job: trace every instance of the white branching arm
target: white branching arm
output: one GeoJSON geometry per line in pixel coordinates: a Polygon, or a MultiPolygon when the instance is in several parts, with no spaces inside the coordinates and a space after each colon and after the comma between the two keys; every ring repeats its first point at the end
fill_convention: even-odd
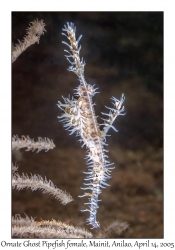
{"type": "Polygon", "coordinates": [[[54,220],[48,221],[43,220],[38,222],[33,219],[32,216],[30,219],[27,215],[24,219],[20,215],[16,215],[12,217],[12,237],[29,238],[27,237],[48,238],[92,238],[93,236],[91,233],[86,230],[82,228],[75,227],[65,223],[63,223],[59,221],[54,220]]]}
{"type": "Polygon", "coordinates": [[[26,151],[32,151],[37,150],[37,153],[41,151],[41,150],[45,150],[46,153],[49,150],[54,148],[55,146],[55,145],[51,139],[45,137],[45,138],[38,137],[38,141],[34,141],[34,139],[32,139],[28,136],[24,136],[24,135],[19,138],[18,135],[14,135],[12,138],[12,150],[17,150],[23,148],[27,148],[26,151]]]}
{"type": "Polygon", "coordinates": [[[45,28],[45,24],[43,20],[40,20],[40,21],[37,19],[32,22],[31,22],[29,27],[27,29],[27,34],[24,38],[22,42],[20,41],[18,41],[19,43],[15,45],[12,51],[12,64],[18,57],[18,56],[30,46],[35,43],[39,43],[40,37],[42,35],[46,32],[45,28]]]}
{"type": "Polygon", "coordinates": [[[109,117],[106,119],[100,118],[104,120],[104,124],[100,124],[103,125],[104,125],[103,132],[103,136],[105,137],[108,132],[110,128],[112,128],[117,132],[116,128],[113,125],[114,122],[117,117],[117,116],[122,115],[126,115],[122,112],[124,112],[124,106],[122,106],[125,99],[125,97],[123,93],[121,97],[120,99],[121,100],[119,100],[114,97],[110,98],[114,101],[113,103],[114,107],[115,108],[105,107],[111,111],[107,114],[102,112],[103,116],[104,115],[109,117]]]}
{"type": "Polygon", "coordinates": [[[54,196],[54,198],[58,199],[64,205],[71,202],[73,200],[72,196],[65,191],[62,190],[57,188],[50,179],[49,182],[46,178],[46,176],[44,180],[40,175],[31,175],[30,177],[26,174],[19,175],[19,173],[15,172],[14,172],[12,176],[12,186],[13,190],[15,187],[17,190],[21,190],[25,188],[29,188],[33,191],[37,190],[41,190],[44,194],[46,193],[54,196]]]}

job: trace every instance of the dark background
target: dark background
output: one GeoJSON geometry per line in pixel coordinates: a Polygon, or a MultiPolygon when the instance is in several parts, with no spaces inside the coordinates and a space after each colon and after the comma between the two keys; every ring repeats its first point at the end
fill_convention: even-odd
{"type": "Polygon", "coordinates": [[[47,32],[41,37],[39,45],[35,44],[28,48],[12,65],[12,135],[28,135],[36,140],[38,136],[52,138],[57,148],[47,152],[34,153],[23,150],[13,152],[13,162],[19,164],[19,173],[38,174],[52,180],[57,187],[67,191],[73,196],[74,201],[66,206],[61,205],[58,201],[48,195],[44,195],[39,191],[24,190],[19,192],[15,190],[12,193],[12,214],[26,214],[37,218],[36,220],[52,218],[78,226],[89,228],[85,221],[89,213],[81,213],[80,210],[85,208],[83,203],[88,202],[86,198],[77,198],[84,193],[79,187],[83,187],[84,171],[86,171],[85,152],[74,135],[70,136],[56,117],[61,114],[56,104],[63,97],[73,96],[74,88],[78,86],[77,75],[67,71],[69,64],[64,56],[66,47],[61,41],[67,38],[61,35],[62,29],[66,22],[73,22],[77,28],[77,37],[82,33],[81,46],[81,56],[86,60],[85,77],[88,83],[95,84],[99,89],[99,93],[94,98],[96,114],[102,117],[101,112],[106,112],[105,106],[112,106],[110,99],[114,95],[118,100],[123,92],[126,98],[124,105],[127,114],[117,118],[114,125],[120,132],[110,131],[111,137],[107,137],[109,156],[110,161],[115,163],[115,168],[112,173],[109,182],[110,186],[105,189],[100,196],[102,200],[99,204],[97,219],[100,223],[102,228],[117,219],[128,222],[131,228],[122,234],[120,238],[163,238],[163,12],[19,12],[12,12],[12,45],[23,39],[30,22],[37,18],[44,20],[47,32]]]}

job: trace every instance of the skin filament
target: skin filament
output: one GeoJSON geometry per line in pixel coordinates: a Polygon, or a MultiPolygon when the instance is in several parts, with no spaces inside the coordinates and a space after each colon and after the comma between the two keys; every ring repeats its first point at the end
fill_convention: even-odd
{"type": "Polygon", "coordinates": [[[123,103],[125,98],[123,93],[119,101],[114,97],[111,98],[114,106],[113,108],[106,107],[109,109],[109,113],[101,113],[108,118],[103,119],[104,123],[100,124],[97,121],[97,117],[95,113],[94,106],[92,98],[96,93],[97,88],[92,85],[87,83],[84,76],[84,69],[85,63],[83,59],[80,59],[79,53],[80,53],[81,46],[79,46],[79,42],[82,36],[81,34],[77,40],[75,35],[76,31],[76,28],[73,23],[67,23],[63,29],[63,35],[67,37],[69,43],[63,41],[64,44],[68,46],[69,50],[63,50],[67,53],[66,57],[70,65],[68,70],[73,72],[77,75],[79,82],[79,86],[75,90],[75,96],[79,97],[76,99],[71,99],[63,97],[64,103],[58,102],[58,106],[63,112],[59,119],[63,122],[66,129],[70,131],[70,134],[76,133],[80,137],[79,141],[86,146],[87,153],[86,154],[86,159],[88,168],[88,172],[84,172],[87,175],[85,179],[86,183],[84,183],[85,187],[82,188],[85,192],[81,197],[87,196],[88,198],[88,208],[81,211],[88,211],[90,215],[87,221],[94,228],[99,228],[100,224],[96,220],[98,206],[99,196],[103,188],[110,185],[105,182],[110,178],[110,173],[114,167],[111,167],[112,164],[107,160],[108,156],[106,154],[107,150],[105,150],[106,142],[106,135],[111,127],[116,131],[117,131],[113,125],[113,123],[118,115],[124,115],[124,108],[123,103]],[[101,124],[104,129],[100,129],[101,124]],[[90,190],[90,192],[86,192],[85,190],[90,190]]]}

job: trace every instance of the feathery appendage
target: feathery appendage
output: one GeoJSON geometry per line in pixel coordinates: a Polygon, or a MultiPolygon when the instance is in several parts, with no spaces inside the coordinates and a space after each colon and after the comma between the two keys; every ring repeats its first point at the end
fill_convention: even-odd
{"type": "Polygon", "coordinates": [[[102,113],[109,118],[104,119],[104,124],[99,124],[97,121],[97,117],[95,114],[94,105],[91,98],[97,93],[95,87],[85,81],[84,74],[84,69],[85,63],[82,58],[81,60],[79,55],[81,47],[78,44],[82,36],[80,36],[77,40],[75,35],[76,29],[73,23],[67,23],[62,30],[66,33],[61,33],[68,38],[69,44],[63,41],[69,48],[69,50],[63,50],[67,53],[66,57],[70,64],[68,70],[73,72],[77,75],[80,84],[75,90],[75,96],[78,96],[78,99],[63,98],[64,104],[59,101],[58,106],[64,113],[59,117],[64,124],[65,128],[70,131],[70,134],[76,133],[80,137],[79,141],[86,145],[87,151],[86,160],[87,158],[88,172],[84,173],[87,174],[84,185],[87,186],[82,190],[91,190],[91,193],[85,192],[81,197],[87,196],[89,201],[87,204],[89,208],[81,211],[88,211],[90,215],[87,222],[95,228],[100,227],[100,223],[96,221],[96,217],[98,206],[98,197],[102,189],[109,185],[105,182],[110,178],[110,173],[113,168],[111,163],[107,160],[108,156],[106,154],[107,150],[104,149],[106,139],[105,138],[109,129],[112,128],[116,131],[115,127],[112,124],[118,115],[123,115],[124,107],[122,106],[124,101],[124,93],[119,100],[114,97],[112,97],[114,108],[107,108],[110,110],[108,114],[102,113]],[[103,125],[103,129],[99,130],[101,125],[103,125]]]}
{"type": "Polygon", "coordinates": [[[54,220],[48,221],[43,220],[39,221],[40,222],[36,221],[31,217],[30,219],[27,215],[24,219],[20,215],[16,215],[12,217],[12,234],[13,238],[14,236],[22,238],[32,237],[43,238],[92,238],[93,236],[91,233],[86,230],[82,228],[71,226],[71,225],[54,220]]]}
{"type": "Polygon", "coordinates": [[[104,227],[103,230],[100,230],[97,235],[97,238],[107,238],[112,237],[113,239],[115,234],[119,235],[123,232],[129,228],[129,224],[126,222],[120,220],[116,220],[114,221],[107,226],[104,227]]]}
{"type": "Polygon", "coordinates": [[[23,42],[19,41],[18,41],[19,43],[15,45],[14,49],[12,51],[12,64],[18,57],[18,56],[30,46],[35,43],[39,43],[40,37],[42,35],[46,32],[45,28],[45,24],[43,20],[40,20],[40,21],[37,19],[31,22],[30,21],[30,25],[27,29],[27,35],[24,37],[23,42]]]}
{"type": "Polygon", "coordinates": [[[55,145],[51,139],[47,138],[38,137],[38,141],[34,141],[34,139],[30,139],[30,138],[31,137],[22,135],[20,140],[19,136],[18,138],[18,135],[14,135],[12,138],[12,150],[17,150],[21,148],[27,148],[26,151],[30,151],[30,150],[34,151],[36,149],[38,154],[41,150],[45,150],[46,153],[49,150],[54,148],[55,146],[55,145]]]}
{"type": "Polygon", "coordinates": [[[61,202],[61,204],[65,205],[73,200],[72,196],[65,191],[62,190],[57,188],[50,179],[49,182],[46,178],[44,179],[39,175],[34,174],[29,177],[28,175],[23,173],[24,174],[20,175],[19,174],[17,171],[16,173],[17,169],[14,173],[14,168],[12,164],[12,169],[13,173],[12,178],[12,186],[13,190],[15,187],[17,190],[21,190],[25,188],[29,188],[33,191],[37,190],[41,190],[44,193],[48,193],[46,194],[52,195],[61,202]]]}

